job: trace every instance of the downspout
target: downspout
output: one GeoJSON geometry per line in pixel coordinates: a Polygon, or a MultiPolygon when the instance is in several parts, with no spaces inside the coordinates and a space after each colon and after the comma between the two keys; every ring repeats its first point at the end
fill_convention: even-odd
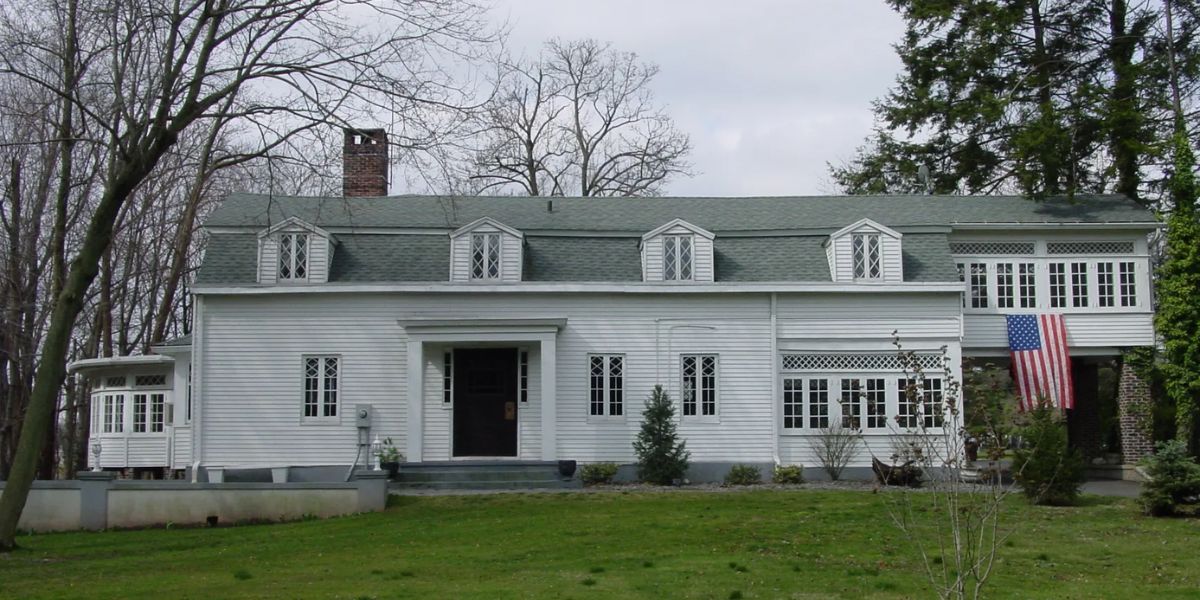
{"type": "Polygon", "coordinates": [[[202,406],[204,373],[203,364],[204,348],[204,328],[203,324],[204,306],[204,296],[196,294],[193,319],[191,364],[192,376],[191,384],[192,416],[191,425],[192,467],[191,482],[197,484],[203,449],[202,406]]]}
{"type": "Polygon", "coordinates": [[[780,362],[778,350],[777,309],[777,293],[770,293],[769,308],[770,336],[769,344],[771,357],[771,391],[772,421],[773,429],[771,438],[774,464],[781,465],[780,446],[780,434],[781,430],[780,423],[781,402],[780,379],[780,362]]]}

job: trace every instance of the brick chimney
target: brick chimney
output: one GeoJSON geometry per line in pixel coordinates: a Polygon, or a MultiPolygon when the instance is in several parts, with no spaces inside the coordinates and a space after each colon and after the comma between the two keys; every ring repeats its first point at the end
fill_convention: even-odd
{"type": "Polygon", "coordinates": [[[383,129],[362,129],[344,128],[343,166],[343,193],[344,197],[386,196],[388,192],[388,181],[389,169],[387,135],[383,129]]]}

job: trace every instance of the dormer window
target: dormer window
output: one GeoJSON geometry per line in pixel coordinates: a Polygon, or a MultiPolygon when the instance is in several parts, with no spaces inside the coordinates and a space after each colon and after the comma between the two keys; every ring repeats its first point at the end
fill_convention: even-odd
{"type": "Polygon", "coordinates": [[[852,253],[855,279],[878,279],[882,278],[880,235],[872,233],[865,234],[852,234],[852,253]]]}
{"type": "Polygon", "coordinates": [[[663,240],[663,280],[668,281],[687,281],[692,280],[694,271],[693,262],[694,255],[693,248],[693,238],[689,235],[664,235],[663,240]]]}
{"type": "Polygon", "coordinates": [[[501,236],[499,232],[493,233],[471,233],[471,280],[499,279],[501,274],[501,236]]]}
{"type": "Polygon", "coordinates": [[[279,236],[279,261],[277,274],[279,281],[299,281],[308,279],[309,234],[301,233],[284,233],[279,236]]]}

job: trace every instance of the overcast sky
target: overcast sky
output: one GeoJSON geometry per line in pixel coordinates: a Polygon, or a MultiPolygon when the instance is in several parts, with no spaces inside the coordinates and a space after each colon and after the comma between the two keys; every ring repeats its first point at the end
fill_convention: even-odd
{"type": "Polygon", "coordinates": [[[873,125],[869,102],[887,92],[901,65],[891,46],[903,33],[902,20],[880,0],[495,0],[495,19],[509,21],[511,53],[533,56],[547,38],[595,38],[661,66],[653,90],[681,129],[691,136],[696,176],[675,180],[666,192],[672,195],[798,195],[836,192],[828,177],[826,164],[849,158],[873,125]]]}

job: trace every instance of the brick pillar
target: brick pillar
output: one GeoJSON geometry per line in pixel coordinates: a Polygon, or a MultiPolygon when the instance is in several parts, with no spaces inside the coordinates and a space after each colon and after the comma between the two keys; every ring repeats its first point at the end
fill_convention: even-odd
{"type": "Polygon", "coordinates": [[[1067,419],[1069,439],[1072,447],[1079,449],[1085,458],[1091,459],[1101,455],[1102,437],[1099,401],[1099,365],[1094,362],[1087,362],[1078,358],[1072,360],[1072,372],[1075,394],[1074,408],[1068,412],[1067,419]]]}
{"type": "Polygon", "coordinates": [[[348,197],[367,197],[386,196],[388,192],[388,182],[389,168],[387,136],[383,129],[368,129],[362,130],[346,128],[344,132],[343,161],[343,196],[348,197]]]}
{"type": "Polygon", "coordinates": [[[1120,376],[1118,384],[1118,404],[1123,462],[1127,464],[1134,464],[1143,457],[1154,452],[1153,441],[1152,402],[1150,389],[1147,383],[1142,380],[1131,366],[1123,363],[1120,368],[1120,376]]]}

